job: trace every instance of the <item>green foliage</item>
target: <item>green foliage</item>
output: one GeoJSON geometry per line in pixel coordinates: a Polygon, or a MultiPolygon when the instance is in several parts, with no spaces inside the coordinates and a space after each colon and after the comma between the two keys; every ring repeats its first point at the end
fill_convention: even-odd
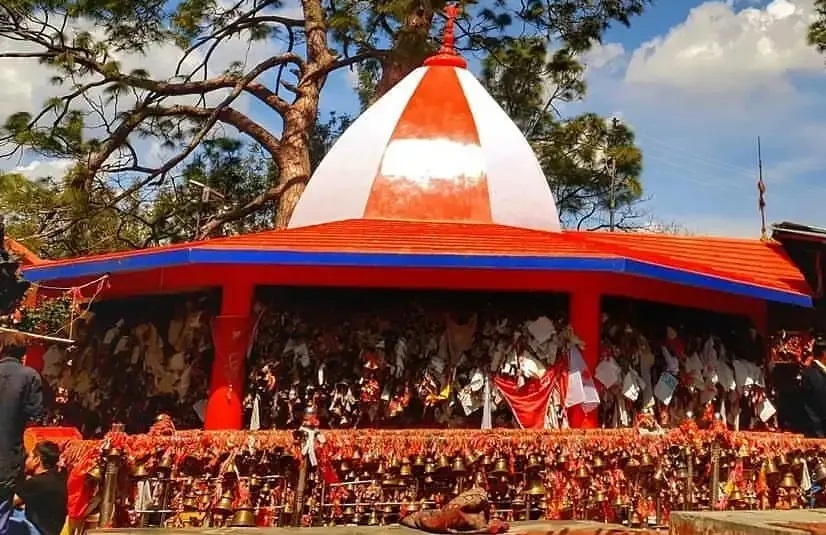
{"type": "Polygon", "coordinates": [[[817,48],[819,52],[826,53],[826,0],[815,0],[815,18],[809,27],[808,36],[809,43],[817,48]]]}
{"type": "Polygon", "coordinates": [[[612,204],[620,216],[620,229],[640,223],[634,221],[639,215],[632,209],[642,198],[642,155],[634,143],[633,132],[626,126],[589,113],[570,118],[562,118],[556,108],[561,104],[580,100],[586,92],[582,68],[571,49],[559,49],[549,55],[547,42],[539,36],[505,40],[483,60],[482,83],[520,128],[534,149],[555,196],[560,216],[567,226],[585,229],[603,228],[605,216],[612,204]]]}
{"type": "Polygon", "coordinates": [[[54,336],[63,333],[71,321],[72,307],[72,299],[70,295],[65,294],[58,297],[42,299],[34,306],[23,306],[18,309],[19,317],[15,326],[19,330],[31,333],[54,336]]]}

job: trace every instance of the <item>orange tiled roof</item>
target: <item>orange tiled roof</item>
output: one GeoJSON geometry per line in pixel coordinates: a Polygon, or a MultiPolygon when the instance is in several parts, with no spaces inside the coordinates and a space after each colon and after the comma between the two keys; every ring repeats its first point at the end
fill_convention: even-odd
{"type": "Polygon", "coordinates": [[[33,252],[23,245],[12,238],[6,237],[4,239],[4,244],[5,248],[19,258],[24,266],[44,264],[45,261],[43,260],[33,252]]]}
{"type": "Polygon", "coordinates": [[[598,249],[605,250],[626,258],[668,266],[694,272],[747,282],[773,288],[808,293],[809,288],[801,272],[778,242],[731,238],[679,236],[665,234],[588,232],[579,233],[583,241],[598,249]]]}
{"type": "MultiPolygon", "coordinates": [[[[130,260],[154,253],[218,252],[231,250],[255,252],[370,254],[447,256],[456,257],[575,259],[634,261],[637,271],[663,268],[795,294],[809,295],[810,291],[801,273],[777,243],[753,240],[687,237],[659,234],[574,232],[550,233],[495,225],[369,220],[349,220],[308,227],[255,233],[149,249],[49,262],[38,280],[49,280],[45,270],[56,276],[61,269],[94,264],[106,273],[113,265],[121,269],[153,269],[148,263],[126,268],[130,260]]],[[[41,269],[38,265],[31,270],[32,275],[41,269]]]]}

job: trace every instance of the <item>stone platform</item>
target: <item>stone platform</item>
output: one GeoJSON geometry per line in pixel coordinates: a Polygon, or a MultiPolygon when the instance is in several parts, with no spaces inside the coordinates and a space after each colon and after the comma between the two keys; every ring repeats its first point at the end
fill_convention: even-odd
{"type": "Polygon", "coordinates": [[[670,518],[670,534],[676,535],[826,535],[826,509],[809,509],[811,510],[771,511],[738,511],[716,512],[672,512],[670,518]]]}
{"type": "MultiPolygon", "coordinates": [[[[351,526],[300,528],[246,528],[164,529],[156,528],[134,529],[101,529],[91,531],[95,535],[261,535],[423,535],[424,532],[397,525],[389,526],[351,526]]],[[[625,528],[621,526],[594,522],[574,521],[533,521],[531,522],[519,522],[512,525],[509,535],[643,535],[655,533],[625,528]]]]}

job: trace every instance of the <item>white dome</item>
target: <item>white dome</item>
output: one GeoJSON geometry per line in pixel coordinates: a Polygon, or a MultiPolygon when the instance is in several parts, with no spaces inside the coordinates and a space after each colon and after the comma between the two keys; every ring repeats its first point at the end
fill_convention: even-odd
{"type": "Polygon", "coordinates": [[[560,222],[552,193],[532,149],[518,128],[469,71],[450,62],[433,61],[415,70],[362,114],[343,134],[320,164],[299,201],[289,224],[293,228],[351,219],[382,219],[497,224],[546,231],[560,231],[560,222]]]}

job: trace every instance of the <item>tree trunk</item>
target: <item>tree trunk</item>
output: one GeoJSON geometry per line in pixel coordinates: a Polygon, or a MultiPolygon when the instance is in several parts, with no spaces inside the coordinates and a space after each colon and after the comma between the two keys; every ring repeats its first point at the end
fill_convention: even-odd
{"type": "Polygon", "coordinates": [[[284,123],[285,129],[282,137],[280,150],[275,154],[276,163],[279,171],[279,185],[285,188],[278,199],[275,214],[274,228],[282,228],[286,227],[311,175],[310,144],[310,134],[313,128],[317,114],[320,90],[318,86],[302,88],[302,95],[290,108],[286,114],[284,123]]]}
{"type": "Polygon", "coordinates": [[[390,53],[383,63],[381,77],[376,87],[374,98],[376,100],[386,93],[411,72],[422,65],[424,59],[430,55],[433,51],[430,41],[430,35],[433,23],[434,10],[444,8],[445,2],[441,0],[430,1],[423,0],[419,8],[405,18],[404,24],[397,33],[390,53]]]}

